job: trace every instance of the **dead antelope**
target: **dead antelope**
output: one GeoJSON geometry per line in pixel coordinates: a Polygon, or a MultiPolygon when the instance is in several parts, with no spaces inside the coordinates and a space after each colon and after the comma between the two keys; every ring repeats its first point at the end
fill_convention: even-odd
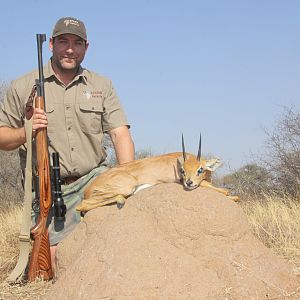
{"type": "Polygon", "coordinates": [[[94,179],[85,190],[83,201],[75,208],[79,211],[86,212],[94,208],[114,203],[120,208],[125,204],[125,199],[139,190],[151,186],[162,183],[182,182],[184,186],[187,190],[191,190],[201,186],[213,189],[227,196],[233,200],[238,200],[238,197],[233,196],[229,196],[229,191],[225,189],[214,187],[211,182],[211,178],[212,172],[218,168],[221,164],[220,159],[214,159],[206,160],[201,158],[201,135],[200,138],[198,152],[197,156],[185,152],[184,140],[182,135],[182,152],[178,152],[157,156],[137,160],[120,165],[110,169],[101,174],[94,179]]]}

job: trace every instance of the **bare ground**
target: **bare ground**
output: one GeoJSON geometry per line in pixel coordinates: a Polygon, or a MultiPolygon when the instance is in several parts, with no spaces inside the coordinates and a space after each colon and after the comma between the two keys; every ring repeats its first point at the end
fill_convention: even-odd
{"type": "Polygon", "coordinates": [[[48,294],[46,299],[240,299],[300,299],[298,290],[300,281],[293,270],[293,266],[275,255],[272,250],[267,248],[252,234],[245,215],[239,206],[224,196],[214,191],[203,188],[185,192],[180,184],[163,184],[142,191],[128,199],[123,209],[118,210],[115,205],[99,208],[89,212],[78,226],[59,246],[58,252],[59,264],[58,278],[48,294]]]}

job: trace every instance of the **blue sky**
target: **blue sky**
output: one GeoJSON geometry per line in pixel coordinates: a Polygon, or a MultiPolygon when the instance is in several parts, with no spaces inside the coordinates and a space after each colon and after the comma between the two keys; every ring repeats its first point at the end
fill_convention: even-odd
{"type": "MultiPolygon", "coordinates": [[[[251,155],[263,152],[266,137],[263,128],[272,129],[283,111],[283,107],[292,105],[298,109],[300,105],[300,1],[253,0],[243,1],[200,0],[196,1],[159,0],[121,1],[71,1],[12,0],[1,3],[0,80],[9,81],[37,67],[35,33],[45,33],[49,36],[57,19],[63,16],[73,16],[83,20],[87,27],[90,46],[83,65],[88,68],[111,79],[126,110],[137,150],[150,149],[156,154],[181,150],[181,132],[185,137],[187,151],[196,152],[200,131],[202,135],[203,153],[216,155],[224,161],[226,170],[239,167],[251,160],[251,155]]],[[[51,54],[45,45],[44,56],[45,63],[51,54]]]]}

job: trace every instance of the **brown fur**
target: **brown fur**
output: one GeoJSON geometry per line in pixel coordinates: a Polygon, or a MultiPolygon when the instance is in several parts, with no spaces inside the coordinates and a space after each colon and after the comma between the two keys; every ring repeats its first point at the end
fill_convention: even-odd
{"type": "Polygon", "coordinates": [[[186,189],[194,189],[200,185],[213,189],[226,195],[230,194],[227,190],[215,187],[211,183],[211,173],[220,165],[220,161],[217,159],[198,161],[195,155],[187,153],[187,158],[184,162],[181,151],[158,156],[151,157],[133,161],[110,169],[101,174],[94,179],[85,190],[83,201],[75,208],[79,211],[85,212],[94,208],[114,203],[117,203],[118,207],[122,207],[125,203],[125,199],[140,189],[162,183],[178,182],[182,181],[186,189]],[[199,168],[203,168],[203,173],[199,174],[197,172],[199,168]],[[180,171],[184,169],[184,174],[180,171]]]}

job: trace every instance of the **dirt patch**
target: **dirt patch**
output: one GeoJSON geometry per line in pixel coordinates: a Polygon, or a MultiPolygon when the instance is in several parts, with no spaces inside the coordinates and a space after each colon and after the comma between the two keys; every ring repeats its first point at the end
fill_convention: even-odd
{"type": "Polygon", "coordinates": [[[123,209],[118,210],[115,205],[98,208],[87,213],[83,221],[58,247],[59,266],[58,279],[48,295],[48,299],[237,299],[285,299],[296,292],[300,282],[298,277],[293,273],[292,266],[277,256],[252,235],[244,213],[238,205],[224,196],[214,191],[203,188],[185,192],[180,184],[162,184],[142,191],[128,199],[123,209]]]}

